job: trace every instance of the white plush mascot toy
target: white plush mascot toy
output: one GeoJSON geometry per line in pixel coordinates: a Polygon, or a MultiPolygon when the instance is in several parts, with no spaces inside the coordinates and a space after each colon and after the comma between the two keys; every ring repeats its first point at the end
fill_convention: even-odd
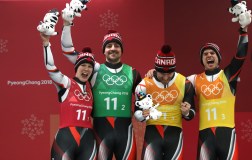
{"type": "Polygon", "coordinates": [[[135,103],[135,105],[141,109],[142,110],[137,110],[134,114],[137,120],[138,119],[140,121],[144,121],[150,119],[156,120],[160,118],[162,114],[162,112],[161,112],[156,109],[159,105],[160,104],[157,104],[153,106],[152,96],[149,94],[145,95],[145,94],[141,92],[138,96],[139,100],[138,99],[135,103]],[[141,111],[146,109],[149,109],[150,113],[146,118],[143,117],[142,112],[144,111],[141,111]]]}
{"type": "Polygon", "coordinates": [[[231,0],[232,7],[231,7],[228,9],[230,13],[231,13],[235,16],[232,18],[232,22],[239,22],[239,23],[241,26],[243,28],[250,24],[251,22],[251,10],[247,10],[246,1],[241,1],[239,4],[238,0],[231,0]]]}
{"type": "Polygon", "coordinates": [[[43,21],[40,21],[39,25],[37,26],[37,30],[40,32],[44,33],[46,35],[57,35],[57,32],[55,32],[55,25],[56,25],[58,21],[59,13],[57,9],[53,9],[51,10],[47,13],[46,14],[44,17],[43,21]]]}
{"type": "Polygon", "coordinates": [[[81,13],[83,10],[87,10],[87,8],[86,4],[91,1],[89,0],[71,0],[70,4],[68,3],[66,3],[66,8],[62,10],[62,18],[66,21],[68,21],[72,26],[73,24],[73,22],[72,22],[75,16],[77,17],[81,17],[81,13]]]}

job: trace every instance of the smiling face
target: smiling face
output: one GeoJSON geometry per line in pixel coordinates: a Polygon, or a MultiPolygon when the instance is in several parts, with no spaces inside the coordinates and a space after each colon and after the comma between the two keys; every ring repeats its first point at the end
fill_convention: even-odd
{"type": "Polygon", "coordinates": [[[115,63],[119,63],[120,61],[120,60],[122,53],[122,49],[120,45],[118,43],[114,42],[109,42],[111,43],[108,43],[105,47],[104,53],[106,57],[107,62],[115,64],[115,63]]]}
{"type": "Polygon", "coordinates": [[[88,81],[88,80],[91,75],[93,71],[93,66],[89,63],[82,63],[77,69],[75,76],[76,77],[81,81],[84,82],[88,81]]]}
{"type": "Polygon", "coordinates": [[[205,70],[214,70],[214,69],[219,67],[219,60],[217,54],[214,50],[210,49],[205,49],[202,55],[202,61],[205,68],[205,70]]]}

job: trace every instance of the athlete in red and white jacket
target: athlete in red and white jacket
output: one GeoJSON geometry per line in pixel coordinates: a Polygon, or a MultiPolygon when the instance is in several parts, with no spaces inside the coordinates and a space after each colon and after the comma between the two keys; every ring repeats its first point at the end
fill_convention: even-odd
{"type": "Polygon", "coordinates": [[[60,124],[58,132],[56,134],[51,150],[51,159],[55,160],[72,159],[92,160],[96,159],[96,151],[97,153],[95,136],[94,135],[91,114],[93,107],[93,97],[90,85],[88,81],[93,72],[95,61],[92,52],[90,48],[84,48],[83,51],[78,54],[74,68],[75,70],[75,78],[70,78],[65,75],[61,73],[55,65],[49,41],[50,36],[45,35],[41,33],[41,37],[43,45],[44,61],[47,70],[56,87],[59,99],[60,105],[60,124]]]}

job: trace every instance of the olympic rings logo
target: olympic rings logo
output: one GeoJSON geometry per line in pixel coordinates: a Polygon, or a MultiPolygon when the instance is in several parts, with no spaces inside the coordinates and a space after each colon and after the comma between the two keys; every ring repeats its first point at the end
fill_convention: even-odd
{"type": "Polygon", "coordinates": [[[220,82],[219,81],[216,85],[212,84],[208,85],[209,86],[205,85],[202,85],[201,88],[201,92],[206,96],[214,95],[215,96],[219,94],[220,94],[223,89],[223,84],[220,82]]]}
{"type": "Polygon", "coordinates": [[[85,94],[81,93],[77,88],[74,92],[74,95],[80,100],[90,101],[90,99],[92,98],[92,94],[91,96],[87,91],[87,94],[85,94]]]}
{"type": "Polygon", "coordinates": [[[114,75],[110,77],[109,75],[105,74],[102,78],[104,82],[106,82],[107,85],[113,85],[115,84],[119,86],[123,85],[126,81],[127,83],[127,77],[123,75],[119,76],[119,77],[116,75],[114,75]]]}
{"type": "Polygon", "coordinates": [[[155,102],[157,103],[161,103],[165,101],[166,102],[171,102],[177,98],[178,96],[178,91],[176,90],[173,90],[169,91],[163,91],[159,93],[160,92],[153,92],[152,94],[153,100],[157,101],[155,102]]]}

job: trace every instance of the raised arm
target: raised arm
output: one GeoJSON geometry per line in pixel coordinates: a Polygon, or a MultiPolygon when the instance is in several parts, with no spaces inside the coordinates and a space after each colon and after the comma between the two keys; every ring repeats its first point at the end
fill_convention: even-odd
{"type": "MultiPolygon", "coordinates": [[[[63,53],[72,64],[75,64],[77,57],[77,56],[79,52],[75,50],[75,47],[74,49],[71,33],[71,29],[72,25],[67,21],[63,19],[63,28],[61,38],[61,46],[63,53]]],[[[96,62],[95,61],[94,73],[98,71],[100,67],[100,63],[96,62]]]]}
{"type": "Polygon", "coordinates": [[[71,26],[73,26],[73,21],[75,17],[81,17],[81,14],[82,10],[86,9],[86,3],[90,2],[88,1],[90,0],[86,0],[84,5],[84,1],[81,3],[77,3],[73,4],[71,0],[70,4],[66,3],[66,7],[62,10],[63,28],[61,38],[61,44],[64,55],[67,57],[70,62],[74,64],[77,58],[78,52],[76,52],[74,47],[71,35],[71,26]]]}
{"type": "Polygon", "coordinates": [[[231,61],[231,63],[226,67],[225,67],[224,71],[226,76],[228,80],[230,85],[230,89],[231,89],[234,95],[235,95],[236,91],[236,87],[237,81],[239,77],[240,72],[241,74],[241,69],[243,65],[247,55],[248,47],[248,40],[247,27],[243,28],[241,28],[239,32],[239,38],[238,42],[236,55],[235,55],[231,61]]]}
{"type": "Polygon", "coordinates": [[[74,64],[77,58],[78,52],[76,52],[74,47],[73,45],[71,33],[71,24],[70,26],[69,22],[65,21],[64,22],[61,38],[61,45],[63,53],[72,64],[74,64]]]}
{"type": "Polygon", "coordinates": [[[43,47],[44,63],[47,70],[51,79],[52,79],[56,87],[58,92],[63,88],[68,88],[69,86],[69,78],[61,73],[55,65],[54,62],[53,55],[51,49],[49,40],[50,36],[48,36],[42,33],[40,33],[41,39],[42,39],[43,47]]]}

